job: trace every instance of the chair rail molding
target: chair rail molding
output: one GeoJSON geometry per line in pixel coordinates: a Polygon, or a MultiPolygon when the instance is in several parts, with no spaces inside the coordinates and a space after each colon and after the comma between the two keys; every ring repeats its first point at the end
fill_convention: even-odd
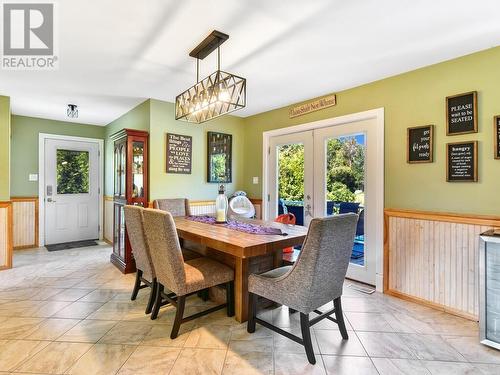
{"type": "Polygon", "coordinates": [[[479,234],[494,227],[500,227],[500,217],[489,216],[408,210],[386,209],[384,213],[384,292],[402,298],[473,320],[478,320],[479,306],[479,234]]]}

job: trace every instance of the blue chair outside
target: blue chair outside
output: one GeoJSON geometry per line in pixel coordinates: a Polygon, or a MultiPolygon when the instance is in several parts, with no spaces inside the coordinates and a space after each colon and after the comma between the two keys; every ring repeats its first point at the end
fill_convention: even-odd
{"type": "Polygon", "coordinates": [[[361,209],[360,213],[359,214],[359,218],[357,223],[356,232],[356,237],[363,236],[364,234],[364,209],[361,209]]]}
{"type": "Polygon", "coordinates": [[[340,202],[339,211],[340,214],[351,213],[356,213],[357,215],[359,208],[359,203],[351,202],[340,202]]]}
{"type": "Polygon", "coordinates": [[[304,224],[304,209],[303,205],[297,206],[299,205],[286,205],[287,212],[290,213],[294,214],[296,218],[296,225],[300,225],[303,226],[304,224]]]}

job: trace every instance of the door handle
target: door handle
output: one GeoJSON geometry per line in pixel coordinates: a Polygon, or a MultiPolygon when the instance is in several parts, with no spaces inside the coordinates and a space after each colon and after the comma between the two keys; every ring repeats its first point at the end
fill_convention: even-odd
{"type": "Polygon", "coordinates": [[[47,202],[50,202],[55,203],[56,201],[51,198],[47,198],[47,202]]]}
{"type": "Polygon", "coordinates": [[[311,205],[309,204],[308,203],[305,207],[305,213],[304,211],[305,216],[310,216],[312,217],[310,210],[311,210],[311,205]]]}

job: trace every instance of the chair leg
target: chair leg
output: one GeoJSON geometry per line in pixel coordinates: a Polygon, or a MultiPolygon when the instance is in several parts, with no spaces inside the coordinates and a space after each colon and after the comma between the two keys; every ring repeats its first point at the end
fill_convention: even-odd
{"type": "Polygon", "coordinates": [[[148,314],[150,314],[153,308],[156,297],[157,285],[156,277],[152,281],[150,289],[151,289],[150,294],[149,300],[147,305],[145,313],[148,314]]]}
{"type": "Polygon", "coordinates": [[[136,300],[136,298],[138,294],[141,283],[141,278],[143,273],[141,270],[137,269],[136,273],[136,277],[134,286],[131,297],[131,301],[136,300]]]}
{"type": "Polygon", "coordinates": [[[247,332],[250,333],[254,333],[256,328],[256,322],[255,318],[256,318],[257,296],[249,291],[248,306],[248,313],[247,332]]]}
{"type": "Polygon", "coordinates": [[[151,316],[151,320],[155,320],[157,318],[162,301],[162,293],[164,290],[164,286],[160,283],[158,281],[157,285],[156,294],[156,300],[154,304],[153,310],[151,316]]]}
{"type": "Polygon", "coordinates": [[[177,300],[176,313],[174,322],[171,333],[170,338],[173,339],[177,338],[184,312],[185,302],[185,296],[178,296],[177,300]]]}
{"type": "Polygon", "coordinates": [[[289,313],[292,314],[296,313],[298,311],[289,307],[288,310],[289,308],[289,313]]]}
{"type": "Polygon", "coordinates": [[[341,297],[338,297],[333,301],[334,303],[335,314],[338,325],[343,339],[346,340],[349,338],[345,324],[344,318],[343,315],[341,301],[341,297]]]}
{"type": "Polygon", "coordinates": [[[309,318],[308,314],[300,313],[301,329],[304,345],[306,353],[309,363],[314,364],[316,363],[315,357],[313,349],[310,331],[309,318]]]}
{"type": "Polygon", "coordinates": [[[234,303],[234,285],[233,281],[229,281],[231,282],[226,283],[226,302],[227,316],[230,317],[234,316],[235,312],[233,311],[235,310],[234,303]]]}

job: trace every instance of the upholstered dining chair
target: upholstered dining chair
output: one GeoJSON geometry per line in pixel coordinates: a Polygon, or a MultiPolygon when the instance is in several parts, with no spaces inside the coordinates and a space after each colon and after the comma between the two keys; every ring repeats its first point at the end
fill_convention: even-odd
{"type": "Polygon", "coordinates": [[[131,298],[131,300],[135,300],[140,289],[149,287],[151,291],[150,297],[145,312],[147,314],[151,313],[155,299],[157,286],[156,278],[149,250],[144,235],[142,207],[130,205],[126,205],[124,208],[125,222],[130,243],[133,253],[136,265],[136,278],[131,298]]]}
{"type": "Polygon", "coordinates": [[[226,307],[228,316],[234,316],[234,272],[230,267],[209,258],[202,257],[184,262],[180,245],[172,215],[168,212],[154,209],[147,209],[143,210],[146,240],[148,244],[155,269],[158,285],[155,304],[152,317],[157,315],[160,307],[169,303],[176,307],[176,314],[170,337],[176,339],[181,324],[226,307]],[[187,295],[188,296],[217,285],[224,285],[226,289],[226,303],[222,304],[194,314],[190,316],[184,317],[184,309],[187,295]],[[169,289],[170,293],[165,293],[165,288],[169,289]]]}
{"type": "Polygon", "coordinates": [[[315,361],[310,332],[311,326],[326,318],[337,323],[343,339],[347,340],[348,336],[342,312],[341,299],[344,281],[353,247],[358,215],[353,213],[313,219],[310,224],[308,234],[296,263],[292,266],[286,266],[269,271],[259,275],[254,274],[250,275],[248,280],[249,300],[249,319],[247,325],[247,331],[251,333],[255,332],[256,322],[304,346],[309,362],[315,365],[315,361]],[[300,312],[302,338],[285,331],[261,319],[256,317],[257,295],[289,307],[292,312],[296,311],[300,312]],[[325,312],[318,310],[321,306],[333,301],[334,308],[325,312]],[[308,315],[313,312],[319,315],[310,320],[308,315]],[[336,318],[330,317],[334,312],[336,318]]]}
{"type": "Polygon", "coordinates": [[[189,200],[185,198],[176,198],[174,199],[157,199],[153,201],[153,208],[169,212],[173,217],[180,216],[190,216],[189,200]]]}

